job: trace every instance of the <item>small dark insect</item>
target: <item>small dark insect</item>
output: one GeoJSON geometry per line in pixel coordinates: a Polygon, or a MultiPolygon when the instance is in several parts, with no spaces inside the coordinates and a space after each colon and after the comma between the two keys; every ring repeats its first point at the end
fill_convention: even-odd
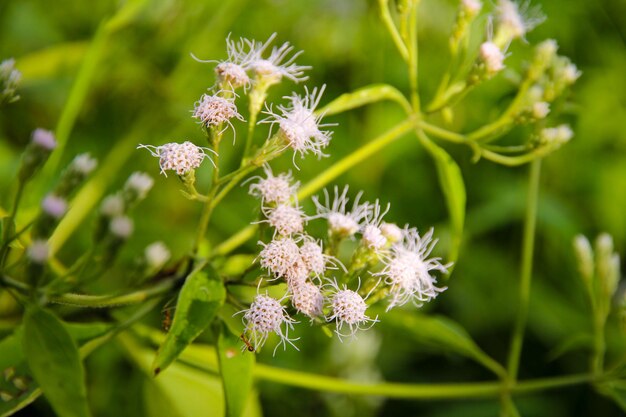
{"type": "Polygon", "coordinates": [[[172,321],[172,310],[173,309],[170,308],[163,310],[162,328],[166,333],[170,329],[172,321]]]}
{"type": "Polygon", "coordinates": [[[167,332],[170,328],[172,323],[173,315],[173,311],[174,311],[176,307],[171,305],[172,304],[172,300],[171,300],[167,303],[166,303],[161,312],[163,317],[162,320],[162,329],[167,332]]]}
{"type": "Polygon", "coordinates": [[[240,336],[241,340],[243,341],[246,346],[247,350],[250,352],[254,352],[255,350],[254,346],[248,341],[243,333],[240,336]]]}

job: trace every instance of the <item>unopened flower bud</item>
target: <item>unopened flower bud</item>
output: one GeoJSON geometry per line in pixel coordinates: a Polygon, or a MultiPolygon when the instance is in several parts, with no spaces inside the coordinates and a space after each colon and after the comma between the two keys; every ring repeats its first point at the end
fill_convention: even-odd
{"type": "Polygon", "coordinates": [[[125,207],[123,198],[118,194],[114,194],[108,196],[104,198],[100,206],[100,212],[102,216],[111,218],[122,215],[125,211],[125,207]]]}
{"type": "Polygon", "coordinates": [[[126,205],[127,206],[131,206],[137,202],[144,199],[154,184],[154,180],[148,174],[141,172],[135,172],[130,175],[124,186],[123,195],[126,205]]]}
{"type": "Polygon", "coordinates": [[[594,268],[593,251],[589,241],[584,235],[577,235],[573,242],[579,270],[583,279],[588,287],[590,286],[593,279],[595,266],[594,268]]]}
{"type": "Polygon", "coordinates": [[[157,271],[161,269],[170,258],[171,254],[168,248],[163,242],[158,241],[151,244],[145,248],[144,254],[147,265],[149,269],[153,271],[157,271]]]}
{"type": "Polygon", "coordinates": [[[48,244],[46,240],[34,240],[28,248],[26,252],[29,259],[32,263],[42,264],[46,263],[49,257],[49,248],[48,244]]]}
{"type": "Polygon", "coordinates": [[[133,230],[133,221],[129,217],[125,216],[119,216],[112,218],[109,224],[109,230],[112,235],[120,239],[125,240],[132,234],[133,230]]]}
{"type": "Polygon", "coordinates": [[[63,173],[59,182],[54,191],[59,196],[67,197],[77,190],[86,178],[97,166],[97,160],[93,158],[87,153],[82,153],[84,154],[77,155],[67,168],[63,173]]]}
{"type": "Polygon", "coordinates": [[[540,144],[557,148],[570,141],[573,136],[573,132],[569,126],[569,125],[564,124],[553,128],[545,128],[541,130],[539,137],[540,144]]]}
{"type": "Polygon", "coordinates": [[[19,180],[23,183],[32,177],[45,163],[56,146],[56,141],[52,132],[38,128],[32,134],[31,141],[24,152],[20,169],[18,176],[19,180]]]}
{"type": "Polygon", "coordinates": [[[15,60],[12,58],[0,62],[0,104],[5,102],[9,103],[17,101],[20,97],[16,94],[16,90],[21,80],[21,73],[15,67],[15,60]]]}

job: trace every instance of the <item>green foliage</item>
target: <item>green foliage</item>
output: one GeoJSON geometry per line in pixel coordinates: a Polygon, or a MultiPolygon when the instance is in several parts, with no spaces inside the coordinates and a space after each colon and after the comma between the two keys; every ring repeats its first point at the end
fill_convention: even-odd
{"type": "Polygon", "coordinates": [[[240,338],[230,332],[226,325],[220,325],[219,334],[216,347],[218,355],[220,371],[224,393],[226,410],[225,417],[237,417],[241,416],[250,396],[252,385],[253,370],[255,362],[255,357],[253,353],[247,350],[242,350],[240,338]]]}
{"type": "Polygon", "coordinates": [[[27,364],[39,386],[57,414],[62,417],[86,417],[90,415],[87,402],[84,371],[77,346],[67,330],[56,316],[49,312],[36,306],[30,305],[27,310],[24,320],[22,343],[27,364]]]}
{"type": "Polygon", "coordinates": [[[208,267],[206,271],[195,271],[188,275],[179,294],[173,321],[164,342],[159,349],[152,365],[153,373],[157,375],[166,369],[194,339],[198,337],[212,321],[224,302],[226,292],[222,282],[213,269],[208,267]]]}

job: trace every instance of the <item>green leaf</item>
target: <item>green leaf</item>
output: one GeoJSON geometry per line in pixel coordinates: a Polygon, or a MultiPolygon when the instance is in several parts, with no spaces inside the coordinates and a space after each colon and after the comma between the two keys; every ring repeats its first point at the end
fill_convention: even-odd
{"type": "Polygon", "coordinates": [[[626,412],[626,380],[617,380],[603,383],[598,386],[598,390],[603,394],[610,398],[618,405],[620,409],[626,412]]]}
{"type": "MultiPolygon", "coordinates": [[[[458,258],[459,251],[463,235],[466,206],[466,193],[463,178],[460,169],[456,163],[448,153],[440,147],[435,144],[422,134],[420,137],[423,144],[435,161],[440,184],[445,198],[447,208],[449,213],[452,233],[450,252],[447,261],[455,263],[458,258]]],[[[452,269],[449,270],[451,275],[452,269]]]]}
{"type": "Polygon", "coordinates": [[[353,92],[343,94],[316,112],[318,114],[330,115],[339,113],[379,101],[386,100],[391,100],[399,103],[408,114],[412,112],[410,104],[402,93],[394,87],[384,84],[376,84],[358,89],[353,92]]]}
{"type": "MultiPolygon", "coordinates": [[[[223,416],[224,406],[221,384],[217,375],[208,374],[192,367],[186,366],[179,362],[174,362],[166,373],[155,379],[147,379],[144,389],[144,397],[147,414],[150,417],[223,416]]],[[[137,339],[126,333],[121,333],[116,339],[124,349],[125,353],[131,358],[138,368],[148,375],[152,374],[151,359],[153,355],[153,351],[139,343],[137,339]]]]}
{"type": "Polygon", "coordinates": [[[220,332],[218,337],[217,348],[221,376],[224,390],[226,406],[226,417],[240,417],[248,401],[252,385],[252,374],[255,361],[255,354],[246,350],[241,351],[242,341],[230,331],[224,324],[220,324],[220,332]]]}
{"type": "Polygon", "coordinates": [[[394,326],[403,331],[406,336],[413,338],[416,342],[431,346],[435,348],[447,350],[472,359],[481,364],[492,371],[497,375],[501,376],[505,374],[504,368],[490,357],[478,347],[464,328],[459,324],[449,319],[442,316],[428,316],[420,314],[407,314],[401,311],[392,310],[388,313],[389,319],[384,322],[389,325],[394,326]]]}
{"type": "Polygon", "coordinates": [[[224,302],[226,291],[221,280],[213,269],[209,269],[208,272],[198,271],[188,276],[179,294],[173,321],[164,343],[160,346],[153,364],[153,369],[155,376],[168,367],[194,339],[198,337],[211,322],[224,302]]]}
{"type": "Polygon", "coordinates": [[[85,377],[77,346],[67,330],[56,316],[47,311],[35,306],[29,306],[25,315],[22,344],[27,363],[35,379],[58,416],[65,417],[85,417],[90,415],[88,408],[85,384],[85,377]]]}

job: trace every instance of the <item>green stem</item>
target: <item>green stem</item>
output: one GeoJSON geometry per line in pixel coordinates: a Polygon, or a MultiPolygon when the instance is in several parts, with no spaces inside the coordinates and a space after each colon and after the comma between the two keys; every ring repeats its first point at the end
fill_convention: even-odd
{"type": "Polygon", "coordinates": [[[502,155],[498,153],[482,148],[480,150],[480,156],[486,159],[499,164],[511,167],[522,165],[539,159],[549,153],[551,151],[546,147],[542,147],[544,148],[539,148],[530,153],[525,154],[516,156],[512,156],[502,155]]]}
{"type": "Polygon", "coordinates": [[[450,142],[457,143],[468,143],[468,141],[464,135],[454,132],[448,130],[424,121],[425,120],[420,120],[416,122],[416,128],[422,129],[425,132],[432,135],[450,142]]]}
{"type": "MultiPolygon", "coordinates": [[[[501,382],[494,382],[427,384],[379,383],[367,384],[289,370],[276,368],[258,363],[255,367],[255,376],[260,379],[313,390],[350,394],[380,396],[389,398],[422,399],[434,400],[439,399],[489,398],[501,396],[503,388],[501,382]]],[[[539,379],[520,382],[506,389],[513,393],[524,394],[586,383],[594,380],[590,374],[578,374],[552,378],[539,379]]]]}
{"type": "Polygon", "coordinates": [[[14,224],[17,212],[23,193],[25,187],[25,183],[21,181],[18,181],[18,186],[12,208],[8,218],[4,220],[2,241],[2,245],[0,251],[0,268],[4,267],[10,246],[10,243],[13,239],[13,235],[18,236],[15,232],[14,224]]]}
{"type": "Polygon", "coordinates": [[[401,56],[405,61],[409,61],[409,54],[408,50],[391,17],[389,10],[388,4],[389,0],[378,0],[379,9],[381,18],[384,24],[401,56]]]}
{"type": "Polygon", "coordinates": [[[407,43],[409,44],[409,58],[408,62],[409,70],[409,79],[411,91],[411,102],[415,113],[420,114],[420,101],[418,89],[418,45],[417,22],[417,12],[419,0],[413,0],[411,2],[409,14],[409,30],[407,43]]]}
{"type": "Polygon", "coordinates": [[[522,262],[520,274],[520,288],[518,312],[510,347],[507,367],[509,376],[513,382],[517,378],[522,347],[525,327],[527,323],[532,273],[537,211],[540,177],[541,160],[538,159],[532,162],[529,172],[529,181],[525,221],[523,234],[522,251],[522,262]]]}
{"type": "Polygon", "coordinates": [[[139,304],[151,298],[165,293],[174,287],[174,280],[168,280],[160,283],[150,288],[145,289],[122,295],[94,295],[74,294],[70,293],[58,296],[51,297],[49,302],[79,307],[102,308],[113,307],[132,304],[139,304]]]}
{"type": "MultiPolygon", "coordinates": [[[[298,199],[302,200],[317,191],[354,166],[378,152],[398,138],[412,129],[414,125],[413,120],[406,120],[352,153],[337,162],[301,188],[298,194],[298,199]]],[[[212,254],[213,256],[229,254],[228,253],[240,246],[253,237],[259,225],[249,225],[244,228],[216,247],[212,254]]]]}
{"type": "Polygon", "coordinates": [[[597,376],[602,374],[604,366],[604,357],[606,348],[604,334],[604,329],[606,321],[604,317],[596,311],[594,311],[594,324],[593,354],[591,360],[591,369],[593,374],[597,376]]]}

